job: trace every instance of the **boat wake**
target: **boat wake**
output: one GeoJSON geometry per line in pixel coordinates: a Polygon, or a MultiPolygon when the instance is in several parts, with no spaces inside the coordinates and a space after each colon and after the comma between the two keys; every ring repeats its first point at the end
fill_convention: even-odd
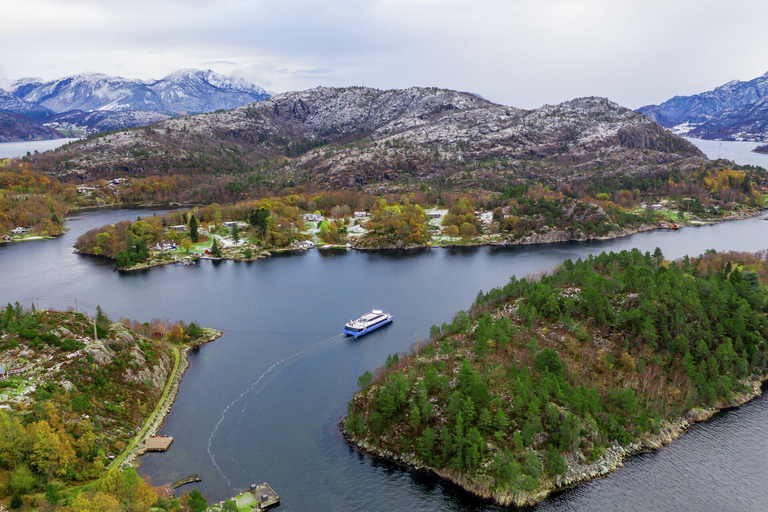
{"type": "Polygon", "coordinates": [[[207,450],[210,459],[217,471],[227,483],[231,490],[235,490],[231,482],[223,472],[217,462],[212,450],[212,441],[220,426],[226,417],[229,410],[244,398],[248,396],[249,398],[244,404],[241,409],[239,418],[235,428],[242,422],[243,416],[246,409],[251,402],[270,381],[276,376],[277,372],[276,368],[287,366],[287,363],[292,362],[300,356],[305,354],[323,345],[339,340],[344,337],[344,334],[339,334],[316,343],[306,348],[296,352],[274,363],[266,370],[247,388],[236,398],[229,404],[223,410],[220,418],[214,427],[208,439],[207,450]]]}

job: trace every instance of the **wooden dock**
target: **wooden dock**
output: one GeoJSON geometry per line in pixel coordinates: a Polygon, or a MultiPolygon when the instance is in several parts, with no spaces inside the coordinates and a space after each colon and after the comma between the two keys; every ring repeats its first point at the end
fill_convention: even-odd
{"type": "MultiPolygon", "coordinates": [[[[239,511],[250,511],[263,510],[273,506],[279,505],[280,499],[276,492],[266,482],[260,485],[252,484],[249,489],[232,498],[239,511]]],[[[213,512],[220,512],[224,510],[224,501],[208,509],[213,512]]]]}
{"type": "Polygon", "coordinates": [[[182,486],[190,483],[201,482],[201,478],[197,475],[192,475],[185,478],[175,482],[171,485],[174,490],[182,486]]]}
{"type": "Polygon", "coordinates": [[[165,452],[169,447],[173,441],[173,437],[169,436],[154,436],[146,439],[144,449],[145,452],[165,452]]]}
{"type": "Polygon", "coordinates": [[[280,503],[280,499],[276,492],[266,483],[259,485],[251,485],[250,491],[256,499],[258,509],[262,510],[272,506],[278,505],[280,503]]]}

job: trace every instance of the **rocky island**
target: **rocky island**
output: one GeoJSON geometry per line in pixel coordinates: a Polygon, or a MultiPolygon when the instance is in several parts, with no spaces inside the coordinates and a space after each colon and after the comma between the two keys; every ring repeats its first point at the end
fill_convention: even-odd
{"type": "Polygon", "coordinates": [[[351,400],[342,427],[346,439],[364,452],[434,473],[478,495],[504,505],[526,506],[536,503],[554,491],[611,473],[628,454],[661,447],[677,438],[691,423],[710,417],[718,409],[740,404],[759,393],[768,357],[765,284],[768,273],[765,254],[708,253],[699,257],[667,262],[659,250],[644,254],[635,249],[562,264],[557,270],[539,280],[513,279],[505,287],[480,294],[470,312],[460,312],[451,323],[432,327],[430,342],[413,348],[409,354],[390,356],[383,368],[360,377],[360,392],[351,400]]]}

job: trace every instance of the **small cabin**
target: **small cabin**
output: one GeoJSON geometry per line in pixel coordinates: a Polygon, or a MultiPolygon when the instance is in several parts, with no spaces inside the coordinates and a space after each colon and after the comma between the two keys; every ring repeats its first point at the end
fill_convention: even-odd
{"type": "Polygon", "coordinates": [[[307,214],[304,214],[303,217],[305,221],[312,222],[321,222],[325,220],[323,216],[319,214],[311,213],[307,214]]]}

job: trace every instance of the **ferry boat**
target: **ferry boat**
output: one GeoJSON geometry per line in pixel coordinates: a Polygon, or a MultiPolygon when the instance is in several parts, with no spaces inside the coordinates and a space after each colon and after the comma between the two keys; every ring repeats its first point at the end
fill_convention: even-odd
{"type": "Polygon", "coordinates": [[[344,334],[352,336],[356,338],[360,337],[393,321],[393,315],[384,312],[380,310],[375,309],[370,313],[368,313],[356,320],[351,320],[344,326],[344,334]]]}

